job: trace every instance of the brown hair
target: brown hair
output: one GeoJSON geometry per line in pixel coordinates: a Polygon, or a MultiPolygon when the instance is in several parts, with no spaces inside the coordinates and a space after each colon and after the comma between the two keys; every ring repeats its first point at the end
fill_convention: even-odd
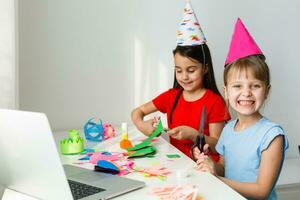
{"type": "Polygon", "coordinates": [[[224,74],[223,75],[224,83],[225,87],[227,84],[228,76],[230,72],[234,70],[235,71],[239,73],[245,71],[247,72],[248,68],[252,70],[255,77],[257,79],[264,82],[267,88],[270,84],[270,73],[269,68],[266,62],[265,61],[265,57],[262,55],[252,55],[254,56],[250,56],[243,58],[239,59],[225,66],[224,74]]]}
{"type": "MultiPolygon", "coordinates": [[[[177,46],[173,51],[173,53],[174,57],[176,53],[180,54],[182,56],[196,60],[206,66],[207,66],[208,70],[208,71],[204,76],[203,84],[204,88],[212,90],[215,93],[221,96],[221,95],[217,87],[214,74],[213,65],[209,48],[206,44],[200,44],[202,45],[188,46],[177,46]]],[[[183,90],[183,89],[179,84],[177,81],[176,76],[176,72],[174,72],[174,79],[173,88],[178,88],[180,89],[176,97],[170,112],[169,122],[172,124],[173,113],[177,105],[179,99],[182,94],[183,90]]]]}

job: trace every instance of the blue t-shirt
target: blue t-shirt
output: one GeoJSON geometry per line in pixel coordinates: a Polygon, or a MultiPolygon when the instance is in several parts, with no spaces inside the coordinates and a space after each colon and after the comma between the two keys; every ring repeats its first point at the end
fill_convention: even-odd
{"type": "MultiPolygon", "coordinates": [[[[225,177],[229,179],[241,182],[256,182],[259,170],[261,157],[262,152],[267,149],[270,144],[276,136],[280,135],[284,135],[284,146],[283,157],[285,151],[288,147],[288,142],[286,137],[284,131],[281,126],[263,117],[257,123],[250,127],[242,131],[238,132],[234,131],[235,124],[237,123],[237,119],[233,120],[227,124],[224,128],[222,132],[219,140],[216,146],[217,152],[224,157],[225,165],[225,177]]],[[[269,196],[268,200],[277,199],[277,197],[274,188],[273,188],[269,196]]]]}

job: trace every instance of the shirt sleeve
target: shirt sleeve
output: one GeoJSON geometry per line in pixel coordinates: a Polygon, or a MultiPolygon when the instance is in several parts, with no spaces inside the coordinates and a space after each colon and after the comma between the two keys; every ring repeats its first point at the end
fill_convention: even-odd
{"type": "Polygon", "coordinates": [[[270,128],[264,136],[261,143],[260,148],[260,153],[265,150],[267,149],[274,139],[276,137],[280,135],[282,135],[284,139],[284,152],[288,147],[288,141],[283,129],[279,126],[275,126],[271,128],[270,128]]]}
{"type": "Polygon", "coordinates": [[[226,132],[226,127],[222,130],[221,134],[220,138],[219,138],[215,148],[218,153],[223,156],[224,156],[225,146],[224,141],[226,140],[224,140],[226,132]]]}
{"type": "Polygon", "coordinates": [[[170,98],[171,89],[169,89],[169,90],[163,93],[162,93],[153,99],[152,101],[155,106],[160,112],[165,113],[167,112],[168,108],[168,102],[170,98]]]}
{"type": "Polygon", "coordinates": [[[213,123],[218,122],[230,120],[231,118],[230,114],[226,105],[224,101],[221,97],[218,96],[215,101],[213,105],[211,110],[209,123],[213,123]]]}

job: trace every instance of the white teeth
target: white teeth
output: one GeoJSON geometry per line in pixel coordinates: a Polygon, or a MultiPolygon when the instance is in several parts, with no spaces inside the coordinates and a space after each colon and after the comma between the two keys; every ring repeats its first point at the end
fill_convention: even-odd
{"type": "Polygon", "coordinates": [[[248,105],[252,105],[254,102],[255,101],[246,100],[242,100],[238,101],[240,105],[246,105],[244,106],[248,105]]]}

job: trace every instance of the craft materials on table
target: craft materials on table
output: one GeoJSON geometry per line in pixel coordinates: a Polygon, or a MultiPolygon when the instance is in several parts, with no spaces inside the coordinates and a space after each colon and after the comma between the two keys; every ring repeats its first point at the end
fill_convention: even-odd
{"type": "Polygon", "coordinates": [[[104,151],[100,152],[96,152],[92,149],[88,149],[84,151],[88,152],[82,157],[77,160],[82,161],[80,162],[75,162],[72,164],[77,164],[82,166],[83,164],[87,166],[89,170],[90,169],[94,169],[96,171],[113,174],[120,176],[129,174],[132,171],[132,167],[134,164],[133,160],[127,159],[126,153],[118,152],[110,152],[104,151]]]}
{"type": "Polygon", "coordinates": [[[83,138],[79,136],[79,131],[74,129],[73,130],[69,130],[69,137],[64,139],[60,141],[60,150],[62,154],[69,155],[78,154],[84,151],[84,142],[83,138]]]}
{"type": "Polygon", "coordinates": [[[133,166],[132,168],[135,172],[139,172],[143,174],[144,174],[145,177],[156,177],[161,180],[165,180],[167,177],[167,175],[171,173],[170,171],[161,164],[157,164],[159,165],[153,165],[145,167],[137,166],[133,166]]]}
{"type": "Polygon", "coordinates": [[[84,126],[84,130],[85,136],[86,139],[91,141],[100,142],[107,139],[115,136],[116,134],[116,132],[112,125],[108,123],[102,123],[102,120],[99,120],[99,123],[93,122],[93,118],[92,118],[88,120],[84,126]]]}
{"type": "Polygon", "coordinates": [[[120,148],[125,149],[129,148],[133,146],[131,142],[128,138],[128,134],[127,123],[122,123],[121,126],[122,137],[120,143],[120,148]]]}
{"type": "Polygon", "coordinates": [[[200,200],[200,197],[198,197],[198,190],[195,186],[188,184],[184,185],[171,185],[167,186],[157,187],[152,188],[151,192],[149,192],[149,194],[154,195],[164,200],[200,200]]]}
{"type": "Polygon", "coordinates": [[[152,141],[155,137],[159,136],[160,134],[163,130],[163,128],[161,120],[160,120],[157,127],[151,135],[140,143],[132,147],[125,149],[128,151],[129,157],[130,158],[142,157],[149,156],[154,156],[154,155],[156,152],[156,148],[151,145],[152,141]]]}
{"type": "Polygon", "coordinates": [[[167,154],[166,156],[169,158],[179,158],[182,157],[178,154],[167,154]]]}

